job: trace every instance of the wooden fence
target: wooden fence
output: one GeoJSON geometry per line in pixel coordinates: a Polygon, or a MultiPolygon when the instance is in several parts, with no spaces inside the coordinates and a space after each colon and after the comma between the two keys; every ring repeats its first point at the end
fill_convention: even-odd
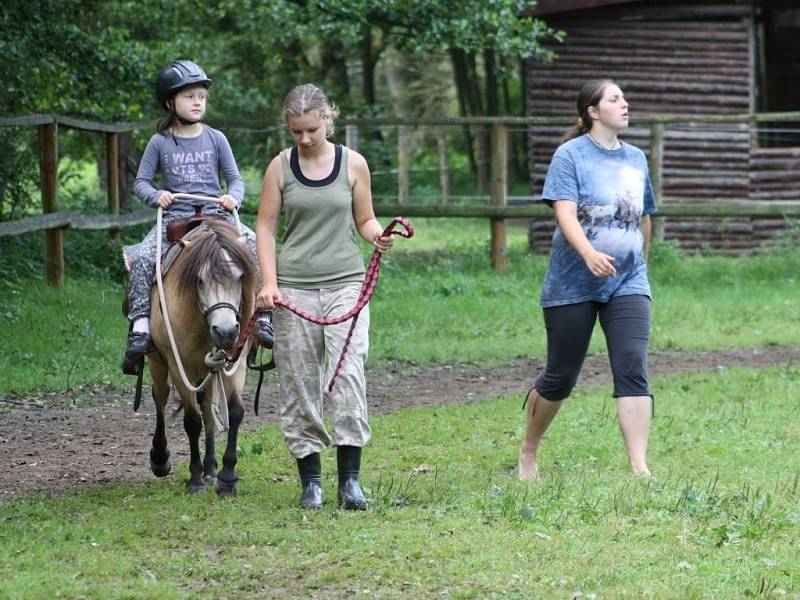
{"type": "MultiPolygon", "coordinates": [[[[542,205],[508,206],[508,155],[510,126],[569,125],[573,119],[542,117],[485,117],[477,118],[404,119],[344,119],[348,147],[358,148],[358,126],[398,126],[397,168],[398,172],[397,203],[375,203],[377,216],[392,217],[400,214],[411,217],[486,218],[491,222],[491,264],[498,272],[507,269],[506,238],[506,219],[552,219],[552,210],[542,205]],[[408,127],[478,126],[491,128],[489,190],[490,204],[421,206],[409,203],[409,160],[405,141],[408,127]]],[[[65,228],[81,230],[107,230],[116,237],[123,228],[153,221],[156,213],[151,209],[120,215],[118,153],[120,133],[153,126],[151,122],[104,124],[55,115],[35,115],[0,119],[0,126],[37,126],[38,132],[42,203],[42,215],[9,222],[0,222],[0,236],[15,235],[44,229],[46,238],[46,275],[48,283],[58,286],[63,285],[64,271],[63,232],[65,228]],[[108,215],[83,215],[59,210],[58,193],[58,131],[61,126],[105,134],[106,145],[108,215]]],[[[659,237],[660,219],[672,217],[800,217],[800,201],[708,199],[683,198],[684,202],[660,204],[658,214],[654,215],[655,237],[659,237]]],[[[650,171],[657,200],[661,199],[662,181],[663,131],[667,123],[747,123],[754,126],[760,122],[799,121],[800,113],[765,113],[752,115],[677,115],[640,117],[636,125],[650,127],[650,171]]],[[[445,201],[450,193],[443,138],[437,135],[437,147],[440,158],[440,190],[445,201]]],[[[264,123],[213,123],[218,126],[232,125],[264,128],[264,123]]]]}

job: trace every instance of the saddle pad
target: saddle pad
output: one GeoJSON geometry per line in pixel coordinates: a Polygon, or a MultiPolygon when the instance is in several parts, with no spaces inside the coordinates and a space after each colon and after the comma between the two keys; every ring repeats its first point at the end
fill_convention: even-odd
{"type": "Polygon", "coordinates": [[[188,245],[195,236],[200,232],[206,231],[207,227],[202,223],[183,235],[182,239],[175,243],[171,244],[166,253],[162,255],[162,264],[161,266],[162,276],[166,274],[174,262],[186,245],[188,245]]]}
{"type": "MultiPolygon", "coordinates": [[[[170,245],[166,252],[162,253],[162,275],[166,273],[184,246],[183,242],[189,242],[198,232],[206,229],[205,224],[199,226],[194,228],[184,235],[181,241],[170,245]]],[[[129,272],[141,248],[141,242],[133,245],[124,246],[122,250],[124,265],[129,272]]]]}

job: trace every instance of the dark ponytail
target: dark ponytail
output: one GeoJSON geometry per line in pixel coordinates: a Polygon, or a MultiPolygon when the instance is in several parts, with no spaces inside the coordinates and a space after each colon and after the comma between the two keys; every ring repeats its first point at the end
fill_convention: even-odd
{"type": "Polygon", "coordinates": [[[176,123],[178,122],[178,117],[173,108],[171,106],[166,112],[157,122],[157,132],[163,134],[169,129],[176,123]]]}
{"type": "Polygon", "coordinates": [[[560,143],[564,143],[570,140],[589,132],[593,126],[593,122],[588,112],[588,107],[596,107],[599,103],[603,96],[605,88],[609,85],[617,85],[612,79],[600,79],[586,82],[581,88],[578,94],[576,103],[578,114],[578,119],[576,125],[566,132],[560,143]]]}

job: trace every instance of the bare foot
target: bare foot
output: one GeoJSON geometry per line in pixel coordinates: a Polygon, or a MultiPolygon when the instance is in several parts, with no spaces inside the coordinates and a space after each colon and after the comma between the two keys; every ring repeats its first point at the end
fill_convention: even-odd
{"type": "Polygon", "coordinates": [[[631,468],[632,474],[636,477],[640,477],[644,479],[651,479],[652,475],[648,468],[646,466],[639,468],[631,468]]]}
{"type": "Polygon", "coordinates": [[[519,452],[518,475],[518,480],[529,481],[535,481],[539,480],[538,463],[536,454],[533,452],[523,444],[519,452]]]}

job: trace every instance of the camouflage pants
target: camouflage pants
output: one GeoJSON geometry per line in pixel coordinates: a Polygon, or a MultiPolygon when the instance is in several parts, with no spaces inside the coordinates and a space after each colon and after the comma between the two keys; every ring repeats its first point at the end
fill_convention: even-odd
{"type": "MultiPolygon", "coordinates": [[[[343,369],[336,381],[333,391],[329,393],[327,387],[341,352],[351,321],[331,326],[321,326],[305,320],[285,309],[276,310],[273,314],[275,333],[274,355],[279,381],[279,411],[282,431],[291,454],[297,458],[302,458],[332,445],[364,446],[370,438],[371,432],[367,419],[366,385],[364,369],[368,351],[369,306],[362,311],[352,337],[343,369]],[[323,403],[328,404],[332,413],[332,436],[328,433],[323,422],[323,403]]],[[[345,313],[357,303],[360,287],[360,283],[351,283],[339,288],[307,290],[281,286],[280,290],[284,299],[316,316],[335,317],[345,313]]]]}
{"type": "MultiPolygon", "coordinates": [[[[154,225],[140,244],[125,248],[126,255],[132,257],[132,263],[129,276],[128,294],[128,319],[132,321],[141,318],[150,316],[152,285],[155,279],[155,268],[157,237],[157,229],[154,225]]],[[[255,233],[243,223],[240,228],[246,236],[246,244],[253,257],[255,265],[258,265],[255,242],[255,233]]],[[[162,221],[162,256],[166,253],[170,245],[166,237],[166,227],[169,222],[186,215],[169,216],[165,215],[162,221]]]]}

